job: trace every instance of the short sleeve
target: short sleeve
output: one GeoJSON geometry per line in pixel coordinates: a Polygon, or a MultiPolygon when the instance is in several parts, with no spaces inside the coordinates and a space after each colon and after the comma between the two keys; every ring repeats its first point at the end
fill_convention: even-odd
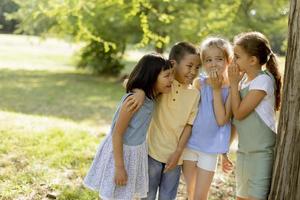
{"type": "Polygon", "coordinates": [[[188,119],[187,124],[192,125],[193,125],[195,119],[198,112],[198,106],[200,98],[200,95],[197,95],[197,97],[195,99],[191,112],[188,119]]]}
{"type": "Polygon", "coordinates": [[[251,82],[249,86],[249,90],[262,90],[266,92],[268,96],[274,94],[274,84],[272,79],[269,75],[263,74],[257,77],[251,82]]]}

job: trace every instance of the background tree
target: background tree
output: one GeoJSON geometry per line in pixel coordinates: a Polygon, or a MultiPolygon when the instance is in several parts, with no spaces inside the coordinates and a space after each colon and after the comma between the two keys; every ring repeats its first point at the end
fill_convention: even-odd
{"type": "Polygon", "coordinates": [[[299,116],[300,112],[300,85],[298,84],[300,81],[300,48],[299,50],[300,42],[300,4],[299,0],[291,0],[290,3],[289,26],[288,43],[284,81],[283,90],[283,98],[279,122],[276,159],[274,166],[272,186],[269,198],[271,200],[300,200],[300,120],[299,116]]]}
{"type": "Polygon", "coordinates": [[[15,29],[15,25],[16,27],[17,21],[15,20],[10,20],[6,18],[6,14],[8,13],[12,13],[18,10],[18,5],[11,0],[1,0],[0,3],[0,32],[5,33],[12,33],[15,29]]]}

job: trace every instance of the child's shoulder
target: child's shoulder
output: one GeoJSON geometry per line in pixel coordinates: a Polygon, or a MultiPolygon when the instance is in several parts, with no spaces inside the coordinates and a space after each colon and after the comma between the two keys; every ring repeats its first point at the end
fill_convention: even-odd
{"type": "Polygon", "coordinates": [[[194,101],[195,100],[196,100],[200,97],[200,93],[199,90],[201,90],[197,88],[193,85],[190,85],[188,88],[188,95],[190,99],[194,101]]]}
{"type": "Polygon", "coordinates": [[[207,76],[205,74],[201,73],[198,77],[194,79],[193,84],[193,85],[196,89],[200,90],[202,86],[206,85],[207,81],[207,76]]]}
{"type": "Polygon", "coordinates": [[[256,77],[251,81],[250,85],[255,85],[259,84],[260,86],[260,84],[264,85],[268,84],[266,85],[272,86],[274,82],[273,76],[267,73],[262,73],[264,74],[261,74],[256,77]]]}

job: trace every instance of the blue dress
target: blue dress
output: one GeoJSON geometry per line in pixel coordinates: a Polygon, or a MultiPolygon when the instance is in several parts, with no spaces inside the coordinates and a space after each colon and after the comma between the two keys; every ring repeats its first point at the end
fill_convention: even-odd
{"type": "Polygon", "coordinates": [[[146,98],[144,103],[139,110],[135,114],[130,121],[123,138],[123,153],[125,168],[127,173],[128,179],[126,186],[117,186],[114,181],[114,177],[115,171],[112,140],[112,136],[115,124],[119,114],[120,108],[123,102],[130,94],[123,95],[123,97],[113,118],[112,124],[109,133],[101,144],[100,144],[92,164],[84,180],[84,185],[91,189],[99,192],[99,196],[103,199],[117,199],[130,200],[136,198],[143,198],[147,196],[148,188],[148,154],[146,140],[146,135],[151,119],[154,107],[154,103],[151,99],[146,98]]]}

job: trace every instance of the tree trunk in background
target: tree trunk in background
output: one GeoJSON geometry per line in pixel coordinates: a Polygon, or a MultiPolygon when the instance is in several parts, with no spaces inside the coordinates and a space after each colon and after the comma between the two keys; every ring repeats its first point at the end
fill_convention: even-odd
{"type": "Polygon", "coordinates": [[[285,70],[282,100],[282,104],[279,122],[277,143],[276,148],[277,153],[274,165],[273,176],[271,191],[269,196],[269,200],[300,200],[300,0],[290,0],[289,28],[288,39],[288,44],[287,55],[285,63],[286,68],[285,70]]]}

